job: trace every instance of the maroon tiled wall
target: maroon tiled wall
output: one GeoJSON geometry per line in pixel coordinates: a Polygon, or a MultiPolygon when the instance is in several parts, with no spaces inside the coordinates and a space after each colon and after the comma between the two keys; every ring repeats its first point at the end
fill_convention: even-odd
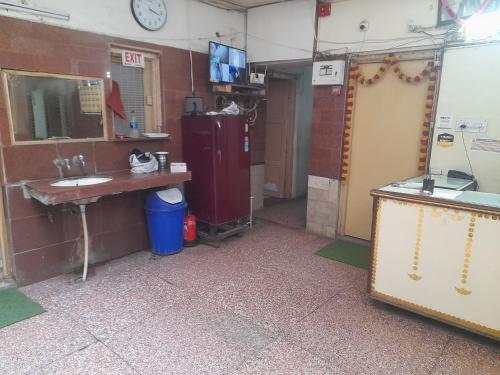
{"type": "MultiPolygon", "coordinates": [[[[188,51],[44,25],[0,16],[0,68],[91,76],[104,78],[108,91],[111,83],[104,77],[110,69],[110,44],[119,43],[161,51],[161,83],[163,104],[162,108],[165,131],[171,133],[171,141],[133,142],[118,143],[111,141],[67,143],[63,144],[11,145],[2,86],[0,96],[0,130],[2,165],[1,177],[7,220],[7,230],[15,278],[20,285],[36,282],[74,269],[82,263],[82,255],[79,213],[70,205],[47,207],[23,196],[19,181],[59,177],[52,163],[53,158],[84,154],[87,161],[87,173],[105,173],[128,168],[128,155],[133,148],[152,151],[168,150],[173,161],[182,159],[181,125],[184,97],[191,94],[188,51]]],[[[91,241],[91,262],[98,262],[125,255],[148,247],[147,233],[143,207],[145,191],[104,198],[87,207],[91,241]]],[[[214,101],[208,82],[208,58],[205,54],[193,53],[194,74],[196,93],[204,97],[207,109],[212,109],[214,101]]],[[[108,133],[112,139],[112,126],[111,115],[108,110],[108,133]]]]}
{"type": "Polygon", "coordinates": [[[330,86],[315,86],[314,91],[313,114],[310,150],[309,173],[311,175],[339,179],[341,162],[342,150],[343,117],[345,108],[345,88],[343,86],[339,94],[338,88],[330,86]]]}

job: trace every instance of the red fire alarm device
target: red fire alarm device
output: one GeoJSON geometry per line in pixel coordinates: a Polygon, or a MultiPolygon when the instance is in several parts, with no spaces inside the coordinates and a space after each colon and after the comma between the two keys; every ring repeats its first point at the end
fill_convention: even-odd
{"type": "Polygon", "coordinates": [[[331,3],[320,3],[318,6],[318,11],[317,9],[318,17],[326,17],[331,15],[331,3]]]}

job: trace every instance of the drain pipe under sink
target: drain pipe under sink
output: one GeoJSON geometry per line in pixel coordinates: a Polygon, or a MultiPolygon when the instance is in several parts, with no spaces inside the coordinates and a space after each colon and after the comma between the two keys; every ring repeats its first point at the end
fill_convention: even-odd
{"type": "Polygon", "coordinates": [[[87,223],[86,214],[86,205],[84,204],[80,204],[79,206],[80,210],[83,230],[84,240],[84,263],[83,270],[82,281],[86,281],[88,269],[89,247],[89,240],[87,223]]]}

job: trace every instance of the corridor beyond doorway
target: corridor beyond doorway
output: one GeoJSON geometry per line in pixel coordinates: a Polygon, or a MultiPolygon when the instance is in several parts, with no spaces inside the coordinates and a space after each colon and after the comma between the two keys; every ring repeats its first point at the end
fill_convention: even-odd
{"type": "Polygon", "coordinates": [[[265,198],[264,203],[264,207],[253,214],[256,218],[284,225],[292,228],[305,229],[306,227],[307,205],[307,198],[304,196],[293,199],[282,199],[271,197],[265,198]]]}

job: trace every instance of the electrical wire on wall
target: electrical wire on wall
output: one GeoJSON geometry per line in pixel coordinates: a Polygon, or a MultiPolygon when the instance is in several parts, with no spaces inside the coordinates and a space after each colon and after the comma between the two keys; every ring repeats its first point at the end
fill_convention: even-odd
{"type": "MultiPolygon", "coordinates": [[[[253,105],[249,108],[247,108],[243,106],[236,102],[235,103],[240,111],[240,113],[244,113],[244,114],[248,115],[249,123],[250,126],[254,125],[257,119],[258,115],[258,107],[261,101],[261,99],[256,99],[253,105]]],[[[229,99],[225,96],[221,96],[222,100],[222,104],[224,107],[229,105],[234,101],[229,99]]]]}
{"type": "Polygon", "coordinates": [[[460,128],[461,137],[464,148],[465,153],[469,166],[471,175],[475,177],[471,162],[468,152],[467,147],[465,141],[464,134],[464,130],[466,127],[465,125],[461,125],[460,128]]]}
{"type": "Polygon", "coordinates": [[[431,33],[425,30],[415,30],[414,33],[423,34],[425,36],[412,36],[392,38],[376,39],[366,39],[354,41],[339,41],[319,40],[319,43],[334,45],[342,45],[342,47],[329,49],[317,52],[323,55],[327,55],[340,51],[344,53],[356,52],[351,50],[346,45],[374,46],[394,42],[394,45],[388,46],[381,48],[370,49],[365,52],[375,53],[379,53],[398,50],[403,48],[407,49],[409,48],[424,47],[417,44],[427,41],[431,41],[433,45],[437,46],[439,45],[444,46],[450,41],[450,37],[454,38],[460,29],[454,24],[445,31],[441,33],[431,33]]]}
{"type": "MultiPolygon", "coordinates": [[[[190,71],[191,89],[191,93],[194,98],[195,95],[194,81],[193,66],[193,59],[191,45],[191,41],[188,41],[188,45],[190,62],[190,71]]],[[[191,1],[193,0],[188,0],[187,5],[187,13],[189,14],[191,10],[191,1]]],[[[191,18],[189,16],[188,19],[187,25],[188,33],[190,36],[191,31],[189,19],[191,18]]]]}

